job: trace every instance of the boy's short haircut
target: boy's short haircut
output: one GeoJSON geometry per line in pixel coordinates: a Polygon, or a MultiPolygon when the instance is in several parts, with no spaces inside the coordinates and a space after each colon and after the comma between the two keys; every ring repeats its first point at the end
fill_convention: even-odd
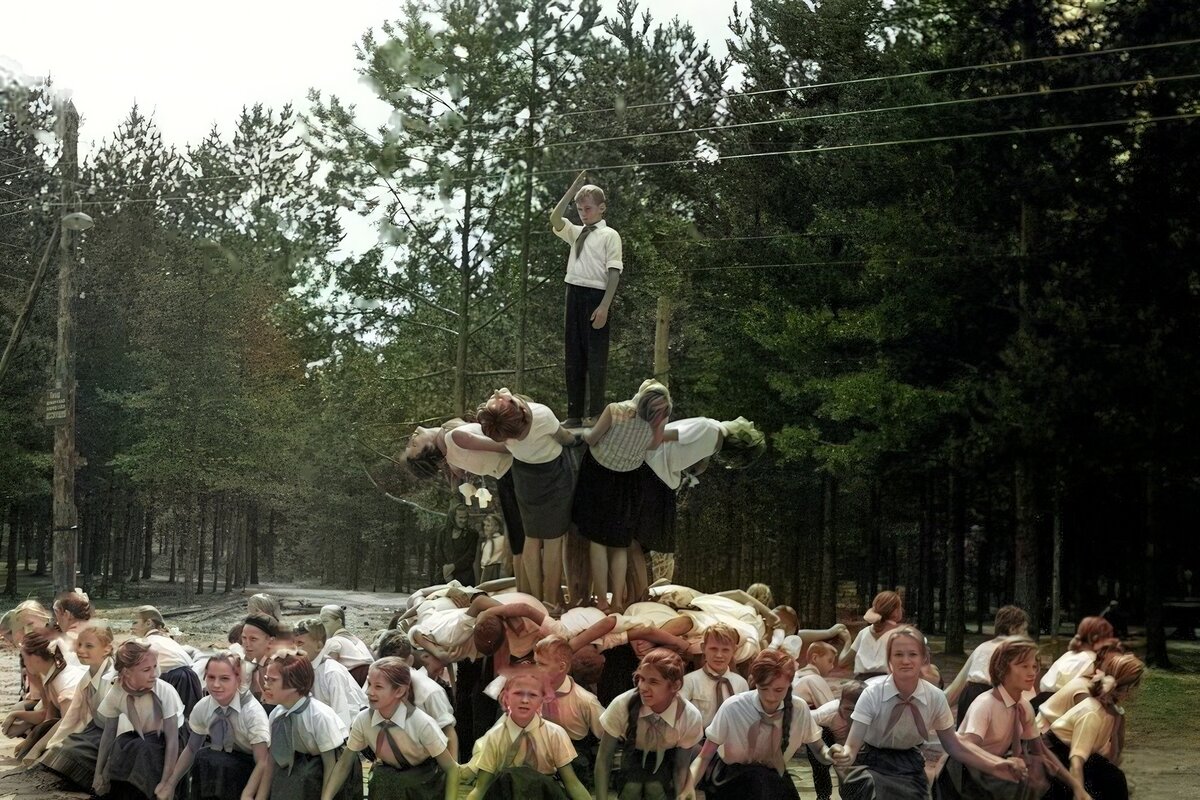
{"type": "Polygon", "coordinates": [[[244,624],[240,622],[231,627],[227,636],[227,641],[231,644],[240,643],[244,624]]]}
{"type": "Polygon", "coordinates": [[[497,616],[485,616],[476,622],[473,634],[474,645],[480,654],[490,656],[497,652],[505,639],[505,631],[503,621],[497,616]]]}
{"type": "Polygon", "coordinates": [[[836,658],[839,652],[837,648],[827,642],[819,641],[811,644],[808,649],[808,660],[811,661],[814,654],[824,654],[836,658]]]}
{"type": "Polygon", "coordinates": [[[604,191],[600,187],[593,184],[587,184],[580,188],[576,193],[574,199],[576,203],[580,202],[583,198],[591,199],[596,205],[606,204],[606,199],[604,191]]]}
{"type": "Polygon", "coordinates": [[[314,617],[301,620],[295,624],[293,631],[294,636],[306,635],[323,646],[327,640],[327,632],[323,622],[320,618],[314,617]]]}
{"type": "Polygon", "coordinates": [[[412,656],[413,647],[406,633],[402,631],[393,629],[385,632],[378,641],[375,654],[377,659],[388,657],[397,657],[406,660],[412,656]]]}
{"type": "Polygon", "coordinates": [[[568,665],[568,670],[572,662],[573,651],[567,639],[560,635],[552,634],[538,641],[535,647],[535,652],[549,658],[561,661],[568,665]]]}
{"type": "Polygon", "coordinates": [[[841,696],[842,701],[850,700],[856,704],[858,700],[865,688],[864,684],[858,681],[850,681],[843,686],[841,696]]]}
{"type": "Polygon", "coordinates": [[[995,636],[1009,636],[1016,635],[1022,630],[1027,630],[1030,623],[1029,615],[1020,607],[1013,605],[1007,605],[998,609],[994,619],[995,636]]]}
{"type": "Polygon", "coordinates": [[[738,647],[740,643],[740,638],[736,630],[728,624],[722,623],[716,623],[706,628],[702,641],[702,648],[707,646],[711,639],[734,648],[738,647]]]}

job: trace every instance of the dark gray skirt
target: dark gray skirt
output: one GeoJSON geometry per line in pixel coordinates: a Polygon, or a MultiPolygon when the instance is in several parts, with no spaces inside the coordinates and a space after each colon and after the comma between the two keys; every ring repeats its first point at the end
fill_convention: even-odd
{"type": "MultiPolygon", "coordinates": [[[[320,800],[324,776],[324,768],[321,756],[296,752],[291,769],[282,769],[276,764],[274,769],[270,793],[271,800],[320,800]]],[[[340,790],[335,796],[338,800],[362,800],[362,767],[360,758],[354,758],[351,772],[340,790]]]]}
{"type": "Polygon", "coordinates": [[[41,760],[41,764],[83,790],[90,792],[92,787],[100,742],[103,734],[102,729],[91,723],[84,730],[67,736],[60,746],[47,753],[41,760]]]}
{"type": "Polygon", "coordinates": [[[925,772],[925,759],[917,748],[902,750],[871,747],[865,743],[860,750],[854,766],[850,769],[841,785],[840,793],[843,800],[926,800],[929,795],[928,781],[925,772]]]}
{"type": "Polygon", "coordinates": [[[232,752],[215,751],[206,746],[202,748],[195,754],[194,763],[191,773],[191,800],[238,800],[249,781],[255,767],[254,756],[236,750],[232,752]]]}
{"type": "Polygon", "coordinates": [[[546,540],[559,538],[566,533],[570,525],[575,482],[575,476],[568,448],[563,448],[557,459],[541,464],[531,464],[514,460],[511,469],[515,493],[526,537],[546,540]]]}
{"type": "Polygon", "coordinates": [[[368,800],[440,800],[444,795],[446,776],[432,757],[421,764],[403,769],[398,768],[380,761],[374,763],[368,785],[368,800]]]}
{"type": "Polygon", "coordinates": [[[163,732],[152,732],[142,737],[133,732],[127,732],[117,737],[105,765],[106,777],[112,787],[112,795],[123,797],[135,796],[134,791],[147,798],[153,798],[155,788],[162,781],[165,755],[165,738],[163,732]]]}
{"type": "Polygon", "coordinates": [[[728,764],[718,757],[714,757],[709,774],[703,778],[699,787],[710,800],[747,800],[751,798],[758,800],[799,800],[799,794],[794,782],[786,771],[782,776],[775,769],[759,764],[728,764]]]}

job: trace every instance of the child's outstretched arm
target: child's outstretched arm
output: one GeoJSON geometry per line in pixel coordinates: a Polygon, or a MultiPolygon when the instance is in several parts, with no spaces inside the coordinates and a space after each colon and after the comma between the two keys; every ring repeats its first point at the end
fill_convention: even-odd
{"type": "Polygon", "coordinates": [[[477,774],[474,787],[468,795],[466,800],[482,800],[486,795],[495,778],[494,774],[481,769],[477,774]]]}
{"type": "Polygon", "coordinates": [[[448,748],[434,758],[445,774],[445,783],[444,800],[455,800],[458,794],[458,785],[459,781],[458,766],[455,756],[448,748]]]}
{"type": "Polygon", "coordinates": [[[612,404],[608,404],[596,422],[583,436],[584,440],[590,448],[602,441],[611,427],[613,419],[612,404]]]}
{"type": "Polygon", "coordinates": [[[587,180],[587,175],[586,170],[579,174],[555,207],[551,210],[550,219],[553,230],[558,231],[562,229],[565,222],[563,216],[567,208],[580,188],[586,184],[587,180]]]}
{"type": "Polygon", "coordinates": [[[570,800],[591,800],[591,794],[584,786],[576,774],[571,764],[566,764],[557,770],[558,775],[563,785],[565,791],[570,800]]]}
{"type": "Polygon", "coordinates": [[[255,767],[242,793],[242,800],[268,800],[270,780],[266,777],[270,774],[272,762],[269,751],[269,745],[265,743],[257,743],[252,746],[255,767]]]}
{"type": "Polygon", "coordinates": [[[594,772],[596,800],[608,800],[609,792],[609,777],[617,741],[611,734],[605,733],[602,738],[598,748],[594,772]]]}
{"type": "Polygon", "coordinates": [[[353,762],[361,756],[359,752],[344,748],[329,775],[322,792],[321,800],[331,800],[341,790],[353,767],[353,762]]]}

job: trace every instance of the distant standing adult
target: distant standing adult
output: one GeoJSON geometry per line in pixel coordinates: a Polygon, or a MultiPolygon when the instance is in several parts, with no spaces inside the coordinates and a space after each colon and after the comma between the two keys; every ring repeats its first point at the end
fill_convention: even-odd
{"type": "Polygon", "coordinates": [[[605,408],[606,375],[610,337],[609,315],[623,267],[621,237],[604,220],[607,208],[605,193],[600,187],[588,183],[585,171],[580,173],[549,215],[553,233],[570,245],[566,277],[565,344],[565,379],[568,401],[566,427],[571,428],[584,424],[585,404],[590,422],[594,422],[605,408]],[[562,216],[573,199],[582,224],[578,225],[562,216]]]}

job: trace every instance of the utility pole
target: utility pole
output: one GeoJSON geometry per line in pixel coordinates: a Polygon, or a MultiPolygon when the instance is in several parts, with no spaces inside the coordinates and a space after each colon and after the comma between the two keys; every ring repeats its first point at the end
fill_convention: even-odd
{"type": "MultiPolygon", "coordinates": [[[[54,379],[57,392],[66,400],[66,419],[55,427],[53,467],[53,581],[55,592],[68,591],[76,586],[78,542],[78,517],[75,502],[75,471],[78,465],[75,450],[75,378],[73,344],[72,302],[76,293],[73,275],[74,231],[63,225],[59,240],[59,298],[58,327],[54,379]]],[[[59,164],[62,208],[64,212],[74,207],[78,167],[78,114],[72,102],[66,101],[61,108],[60,131],[62,139],[62,153],[59,164]]]]}

